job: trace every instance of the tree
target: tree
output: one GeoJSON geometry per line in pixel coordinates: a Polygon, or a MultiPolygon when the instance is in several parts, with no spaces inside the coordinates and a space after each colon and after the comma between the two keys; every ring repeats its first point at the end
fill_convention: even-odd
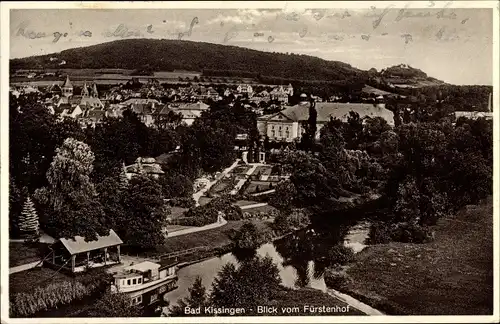
{"type": "Polygon", "coordinates": [[[21,191],[17,187],[13,178],[10,176],[9,183],[9,232],[11,237],[17,237],[19,233],[19,226],[18,222],[21,211],[22,205],[22,200],[21,191]]]}
{"type": "Polygon", "coordinates": [[[274,229],[282,233],[286,233],[304,227],[310,223],[309,217],[306,210],[295,209],[290,211],[280,212],[279,214],[275,219],[272,226],[274,229]]]}
{"type": "Polygon", "coordinates": [[[9,101],[10,105],[9,124],[9,161],[9,172],[12,177],[15,178],[20,188],[27,187],[30,193],[46,184],[45,174],[50,164],[50,160],[53,155],[55,147],[52,134],[55,122],[55,117],[50,114],[47,109],[40,104],[36,103],[36,98],[20,96],[19,100],[12,96],[9,101]]]}
{"type": "Polygon", "coordinates": [[[344,265],[350,262],[354,259],[354,253],[352,249],[352,248],[344,246],[342,243],[335,245],[329,249],[328,254],[328,262],[332,265],[344,265]]]}
{"type": "Polygon", "coordinates": [[[343,130],[343,137],[346,143],[345,146],[348,149],[357,149],[359,145],[362,140],[363,132],[364,126],[363,128],[363,123],[358,113],[350,110],[347,121],[344,125],[343,130]]]}
{"type": "Polygon", "coordinates": [[[125,219],[116,222],[121,225],[116,232],[127,241],[129,245],[145,248],[152,248],[164,244],[166,233],[164,229],[166,219],[171,211],[164,204],[164,200],[161,187],[156,181],[146,176],[134,176],[131,180],[124,202],[123,206],[126,211],[125,219]]]}
{"type": "Polygon", "coordinates": [[[193,192],[193,183],[190,178],[185,175],[175,171],[167,170],[166,174],[160,175],[159,182],[162,187],[163,193],[166,199],[178,197],[188,197],[192,196],[193,192]]]}
{"type": "Polygon", "coordinates": [[[38,238],[39,234],[39,222],[37,213],[33,203],[30,197],[28,196],[25,201],[23,209],[19,218],[19,230],[21,237],[29,239],[34,239],[38,238]]]}
{"type": "Polygon", "coordinates": [[[248,260],[240,264],[238,270],[233,263],[226,264],[218,274],[213,283],[210,298],[212,305],[216,307],[255,307],[271,301],[280,289],[281,279],[279,275],[279,270],[270,257],[266,256],[265,258],[257,257],[248,260]]]}
{"type": "Polygon", "coordinates": [[[212,285],[212,290],[210,296],[210,300],[213,305],[218,305],[226,307],[235,307],[238,305],[243,292],[240,291],[240,284],[238,281],[238,272],[234,263],[226,263],[219,272],[212,285]]]}
{"type": "Polygon", "coordinates": [[[182,123],[182,115],[171,110],[166,114],[156,114],[154,117],[154,122],[156,126],[157,126],[159,130],[164,130],[170,127],[174,129],[182,123]]]}
{"type": "Polygon", "coordinates": [[[286,211],[290,210],[293,206],[294,200],[297,195],[297,191],[294,184],[290,180],[286,180],[278,183],[276,187],[275,192],[270,199],[269,204],[281,210],[286,211]]]}
{"type": "Polygon", "coordinates": [[[97,194],[93,184],[89,178],[93,168],[94,155],[88,145],[69,137],[56,151],[56,155],[47,173],[48,186],[37,190],[35,196],[42,206],[46,215],[45,226],[50,233],[56,237],[64,237],[69,238],[79,235],[84,237],[88,240],[93,240],[97,238],[97,234],[106,236],[109,232],[109,228],[105,228],[101,222],[104,216],[103,208],[96,199],[97,194]]]}
{"type": "Polygon", "coordinates": [[[122,293],[113,293],[107,292],[99,299],[98,299],[90,309],[86,311],[89,317],[142,317],[142,312],[139,307],[135,306],[131,306],[130,296],[122,293]]]}
{"type": "Polygon", "coordinates": [[[367,118],[363,126],[362,135],[362,141],[364,147],[378,140],[384,132],[392,130],[390,126],[384,118],[380,117],[374,117],[372,118],[367,118]]]}
{"type": "Polygon", "coordinates": [[[95,186],[98,194],[99,201],[102,205],[103,210],[106,216],[103,220],[103,225],[116,231],[123,226],[122,222],[128,218],[124,206],[124,202],[128,193],[127,191],[128,187],[128,183],[124,184],[121,177],[118,180],[117,177],[109,176],[95,186]]]}
{"type": "Polygon", "coordinates": [[[233,242],[233,246],[237,249],[247,250],[251,250],[256,248],[266,241],[267,237],[265,232],[260,232],[254,224],[250,222],[246,222],[246,223],[242,225],[240,229],[235,232],[231,237],[233,242]]]}
{"type": "MultiPolygon", "coordinates": [[[[188,290],[189,294],[187,298],[179,300],[177,305],[175,305],[169,309],[170,316],[185,316],[185,307],[196,308],[201,307],[202,309],[209,304],[208,295],[207,295],[205,286],[203,285],[201,277],[197,276],[192,286],[188,290]]],[[[205,316],[202,311],[198,316],[205,316]]]]}
{"type": "Polygon", "coordinates": [[[311,97],[309,111],[309,115],[307,123],[302,126],[305,128],[305,132],[302,138],[302,146],[304,150],[309,151],[314,151],[316,137],[317,127],[317,112],[315,106],[315,101],[311,97]]]}

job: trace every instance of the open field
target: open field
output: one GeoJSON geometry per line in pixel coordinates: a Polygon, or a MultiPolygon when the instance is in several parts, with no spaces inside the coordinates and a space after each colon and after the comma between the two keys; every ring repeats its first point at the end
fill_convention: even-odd
{"type": "Polygon", "coordinates": [[[344,292],[388,314],[427,315],[491,315],[493,311],[493,264],[492,199],[477,206],[471,206],[455,215],[439,220],[435,228],[435,241],[427,244],[416,244],[392,243],[372,246],[357,255],[354,263],[349,266],[347,273],[351,280],[344,292]]]}

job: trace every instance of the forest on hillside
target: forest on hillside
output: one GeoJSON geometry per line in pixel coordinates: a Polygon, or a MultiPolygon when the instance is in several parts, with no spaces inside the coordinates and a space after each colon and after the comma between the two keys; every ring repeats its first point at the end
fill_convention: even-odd
{"type": "Polygon", "coordinates": [[[348,64],[341,62],[325,60],[312,56],[289,53],[264,52],[240,47],[188,41],[173,40],[127,39],[92,46],[66,50],[59,53],[11,60],[11,70],[57,68],[57,61],[51,61],[50,57],[57,57],[59,61],[66,61],[65,68],[88,69],[110,68],[133,69],[160,71],[172,71],[178,69],[195,71],[222,70],[250,71],[257,75],[263,75],[287,78],[301,78],[311,80],[345,80],[366,78],[366,72],[355,68],[348,64]]]}

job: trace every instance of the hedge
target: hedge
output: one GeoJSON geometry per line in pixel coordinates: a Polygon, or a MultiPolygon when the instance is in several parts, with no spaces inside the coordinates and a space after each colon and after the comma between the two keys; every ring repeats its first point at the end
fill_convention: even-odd
{"type": "Polygon", "coordinates": [[[195,206],[196,204],[193,198],[191,197],[177,197],[170,199],[168,202],[169,205],[175,207],[187,208],[191,208],[195,206]]]}

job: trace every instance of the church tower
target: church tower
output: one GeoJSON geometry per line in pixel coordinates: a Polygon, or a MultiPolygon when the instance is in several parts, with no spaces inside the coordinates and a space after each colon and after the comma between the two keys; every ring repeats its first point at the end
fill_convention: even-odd
{"type": "Polygon", "coordinates": [[[71,97],[73,94],[73,86],[69,78],[69,75],[67,75],[66,79],[63,85],[62,86],[62,95],[66,97],[71,97]]]}
{"type": "Polygon", "coordinates": [[[91,92],[92,97],[98,98],[98,92],[97,87],[95,81],[93,84],[92,90],[92,94],[91,92]]]}
{"type": "Polygon", "coordinates": [[[81,93],[82,97],[89,97],[89,93],[88,88],[86,82],[86,80],[83,85],[83,87],[81,93]]]}

